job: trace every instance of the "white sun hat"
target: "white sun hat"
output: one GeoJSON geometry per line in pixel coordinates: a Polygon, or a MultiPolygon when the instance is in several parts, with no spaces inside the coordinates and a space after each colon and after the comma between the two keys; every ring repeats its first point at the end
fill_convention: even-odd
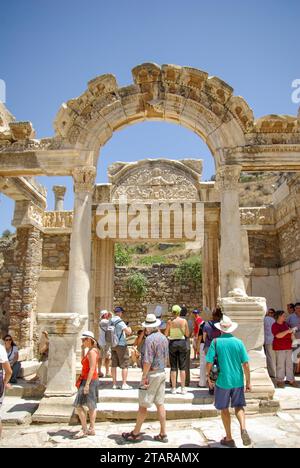
{"type": "Polygon", "coordinates": [[[224,315],[223,316],[220,322],[215,324],[215,327],[221,331],[221,332],[229,334],[234,332],[238,327],[238,323],[232,321],[229,316],[224,315]]]}
{"type": "Polygon", "coordinates": [[[84,331],[81,336],[81,340],[82,339],[88,338],[91,339],[95,342],[97,342],[94,336],[94,333],[90,331],[84,331]]]}
{"type": "Polygon", "coordinates": [[[101,318],[105,315],[110,313],[106,310],[101,310],[100,314],[100,318],[101,318]]]}
{"type": "Polygon", "coordinates": [[[154,315],[156,314],[148,314],[146,317],[145,323],[144,321],[142,324],[143,328],[158,328],[161,324],[161,320],[157,319],[158,318],[154,315]]]}

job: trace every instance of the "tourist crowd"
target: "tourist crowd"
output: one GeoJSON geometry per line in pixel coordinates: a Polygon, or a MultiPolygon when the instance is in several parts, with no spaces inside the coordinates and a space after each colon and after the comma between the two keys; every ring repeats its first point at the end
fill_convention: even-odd
{"type": "MultiPolygon", "coordinates": [[[[95,425],[98,395],[99,377],[112,378],[112,389],[132,390],[127,382],[129,365],[141,368],[142,374],[139,390],[139,407],[135,428],[130,432],[121,434],[125,440],[134,442],[141,439],[141,428],[150,407],[155,403],[161,428],[155,440],[162,442],[167,442],[165,400],[166,375],[165,369],[170,366],[170,381],[171,393],[185,395],[190,382],[190,374],[191,362],[199,360],[199,387],[203,388],[207,387],[215,400],[215,407],[220,411],[226,435],[220,444],[229,447],[236,446],[231,433],[230,405],[234,410],[240,425],[241,435],[244,445],[251,445],[251,440],[246,429],[244,406],[246,406],[245,391],[251,391],[249,360],[247,352],[243,342],[232,335],[238,326],[218,308],[212,312],[210,320],[202,320],[200,309],[194,309],[189,315],[185,305],[173,305],[172,316],[167,322],[162,319],[162,308],[158,305],[153,313],[148,314],[136,336],[133,336],[132,329],[124,319],[125,310],[121,307],[116,307],[113,313],[103,309],[100,313],[98,342],[92,331],[85,331],[81,336],[82,348],[82,371],[76,383],[78,391],[74,404],[82,426],[81,431],[74,437],[79,438],[95,434],[95,425]],[[117,368],[121,368],[122,382],[120,387],[117,382],[117,368]],[[88,410],[90,424],[88,428],[86,409],[88,410]],[[177,389],[177,379],[181,384],[177,389]],[[104,365],[105,374],[101,372],[104,365]]],[[[266,356],[268,373],[280,389],[287,385],[297,387],[295,376],[300,374],[300,303],[288,304],[287,313],[282,310],[268,309],[264,322],[264,348],[266,356]]],[[[10,387],[10,383],[16,383],[21,368],[18,349],[11,335],[5,335],[4,346],[0,344],[0,410],[3,401],[5,389],[10,387]]],[[[42,366],[47,362],[49,341],[47,332],[43,332],[43,342],[40,347],[42,366]]],[[[0,437],[2,427],[0,418],[0,437]]]]}

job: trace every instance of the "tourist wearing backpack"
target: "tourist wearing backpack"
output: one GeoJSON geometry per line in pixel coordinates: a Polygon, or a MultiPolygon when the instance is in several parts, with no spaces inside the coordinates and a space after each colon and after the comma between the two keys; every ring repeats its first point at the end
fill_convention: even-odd
{"type": "Polygon", "coordinates": [[[218,308],[213,311],[212,318],[212,320],[207,321],[204,326],[203,331],[204,351],[205,355],[206,355],[208,351],[213,340],[219,338],[221,334],[220,330],[214,324],[219,323],[222,318],[222,314],[221,310],[218,308]]]}
{"type": "Polygon", "coordinates": [[[116,307],[114,311],[115,315],[110,321],[110,325],[106,333],[106,342],[111,342],[112,356],[112,369],[113,389],[118,389],[117,380],[117,367],[122,368],[122,383],[121,390],[128,390],[132,388],[131,386],[127,385],[127,381],[129,362],[129,353],[127,344],[126,337],[132,334],[132,330],[127,325],[122,318],[124,311],[123,307],[116,307]]]}
{"type": "Polygon", "coordinates": [[[99,336],[99,346],[100,350],[99,367],[99,377],[103,377],[101,369],[103,362],[104,364],[106,373],[105,374],[105,378],[111,378],[109,370],[110,363],[111,357],[111,344],[108,343],[107,334],[108,328],[110,324],[110,321],[112,317],[112,313],[106,310],[102,310],[100,313],[99,336]]]}

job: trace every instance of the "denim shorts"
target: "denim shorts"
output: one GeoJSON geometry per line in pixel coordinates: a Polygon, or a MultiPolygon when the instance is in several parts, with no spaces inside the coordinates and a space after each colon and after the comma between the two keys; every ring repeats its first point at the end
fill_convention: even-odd
{"type": "Polygon", "coordinates": [[[241,408],[246,406],[244,387],[229,389],[223,389],[217,386],[215,388],[215,406],[217,410],[221,410],[228,409],[231,401],[231,408],[241,408]]]}

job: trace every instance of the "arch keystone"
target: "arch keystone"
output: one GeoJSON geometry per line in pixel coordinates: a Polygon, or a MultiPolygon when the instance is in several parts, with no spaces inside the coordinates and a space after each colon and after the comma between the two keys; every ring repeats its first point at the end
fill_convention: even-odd
{"type": "Polygon", "coordinates": [[[133,79],[135,84],[139,84],[150,83],[161,81],[161,67],[158,65],[154,63],[146,63],[139,65],[132,69],[132,73],[133,79]]]}

